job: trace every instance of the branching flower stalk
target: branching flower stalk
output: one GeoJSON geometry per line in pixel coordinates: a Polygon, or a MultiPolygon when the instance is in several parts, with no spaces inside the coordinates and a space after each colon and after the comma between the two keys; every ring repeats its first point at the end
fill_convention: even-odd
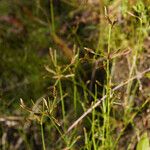
{"type": "Polygon", "coordinates": [[[111,37],[112,29],[116,22],[117,21],[112,21],[109,17],[106,7],[105,10],[105,16],[109,24],[108,35],[108,42],[107,53],[106,70],[106,99],[103,103],[104,122],[103,125],[103,134],[102,147],[106,147],[111,144],[110,141],[111,141],[110,136],[110,106],[111,108],[110,104],[111,96],[112,96],[111,89],[111,79],[110,62],[110,49],[111,37]]]}
{"type": "MultiPolygon", "coordinates": [[[[110,124],[109,115],[110,117],[110,107],[111,91],[111,80],[110,65],[110,61],[109,57],[110,51],[110,46],[111,38],[112,26],[113,25],[109,24],[109,28],[108,39],[108,47],[107,51],[108,55],[107,62],[106,66],[107,64],[106,71],[106,101],[104,102],[105,104],[105,108],[106,106],[105,111],[107,111],[103,113],[105,113],[105,117],[106,117],[104,120],[104,131],[102,132],[106,132],[105,135],[107,140],[109,141],[110,124]]],[[[105,137],[104,138],[105,140],[105,137]]]]}

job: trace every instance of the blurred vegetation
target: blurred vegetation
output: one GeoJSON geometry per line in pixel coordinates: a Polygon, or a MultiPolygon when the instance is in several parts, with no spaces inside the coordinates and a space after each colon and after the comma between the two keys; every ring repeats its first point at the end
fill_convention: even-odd
{"type": "Polygon", "coordinates": [[[0,65],[0,99],[1,103],[0,112],[0,134],[1,136],[0,149],[37,149],[79,149],[135,149],[140,138],[144,132],[149,137],[149,130],[150,126],[149,119],[149,91],[150,79],[148,74],[141,79],[137,79],[130,83],[119,91],[115,93],[112,89],[123,81],[128,80],[144,70],[150,67],[150,61],[149,57],[150,53],[150,4],[149,0],[131,0],[127,1],[113,0],[45,0],[30,0],[26,1],[22,0],[0,0],[0,56],[1,60],[0,65]],[[107,96],[106,103],[93,110],[91,114],[86,117],[86,119],[68,134],[63,136],[72,123],[95,102],[106,94],[107,96]],[[40,111],[34,112],[34,106],[40,107],[40,111]],[[139,118],[146,118],[144,123],[139,121],[139,118]],[[110,91],[114,94],[112,99],[109,94],[110,91]],[[92,77],[95,70],[95,77],[92,77]],[[112,83],[109,85],[110,79],[112,83]]]}

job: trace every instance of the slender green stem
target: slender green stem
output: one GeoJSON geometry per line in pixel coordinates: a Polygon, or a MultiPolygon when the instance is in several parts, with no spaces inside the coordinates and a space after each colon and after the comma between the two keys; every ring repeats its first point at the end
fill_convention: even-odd
{"type": "Polygon", "coordinates": [[[77,101],[77,87],[75,82],[75,78],[74,81],[74,109],[76,113],[77,101]]]}
{"type": "Polygon", "coordinates": [[[107,50],[108,56],[106,64],[106,96],[107,96],[106,100],[103,104],[104,121],[103,126],[103,139],[102,144],[104,148],[106,145],[106,144],[110,143],[109,137],[111,136],[109,136],[110,132],[110,122],[109,118],[110,112],[110,105],[111,89],[111,81],[110,66],[110,62],[109,58],[110,50],[111,34],[112,30],[112,26],[110,23],[109,27],[108,38],[108,48],[107,50]]]}
{"type": "MultiPolygon", "coordinates": [[[[110,66],[110,61],[108,57],[107,62],[107,72],[106,70],[107,78],[107,84],[106,93],[107,97],[106,101],[107,105],[106,103],[107,107],[107,120],[106,124],[107,122],[106,127],[106,138],[110,137],[109,136],[110,128],[110,123],[109,125],[110,121],[109,119],[110,111],[110,104],[111,90],[111,81],[110,66]]],[[[108,52],[107,52],[109,56],[110,52],[110,47],[111,37],[112,25],[109,25],[109,29],[108,42],[108,52]]]]}
{"type": "MultiPolygon", "coordinates": [[[[97,149],[95,138],[95,118],[96,120],[95,115],[96,115],[95,108],[92,113],[92,139],[94,150],[98,150],[97,149]]],[[[95,95],[94,99],[96,102],[97,98],[97,87],[95,84],[95,95]]]]}
{"type": "Polygon", "coordinates": [[[43,117],[42,115],[41,122],[41,130],[42,140],[43,150],[46,150],[45,141],[44,136],[43,123],[43,117]]]}
{"type": "MultiPolygon", "coordinates": [[[[74,104],[74,109],[76,113],[77,111],[77,101],[78,95],[77,91],[78,93],[77,88],[76,78],[74,75],[73,79],[73,83],[74,87],[73,86],[74,90],[73,89],[74,93],[74,98],[73,96],[74,104]]],[[[77,63],[76,61],[74,68],[74,72],[76,72],[77,64],[77,63]]],[[[77,52],[77,56],[79,57],[79,49],[77,52]]],[[[80,61],[78,59],[77,57],[77,61],[80,61]]]]}
{"type": "MultiPolygon", "coordinates": [[[[111,82],[110,67],[110,61],[108,57],[107,62],[107,67],[106,71],[107,79],[107,86],[106,90],[107,98],[107,111],[109,117],[110,109],[110,104],[109,104],[111,92],[111,82]]],[[[110,47],[111,33],[112,27],[110,24],[109,29],[108,44],[108,52],[107,52],[109,56],[110,52],[110,47]]]]}
{"type": "Polygon", "coordinates": [[[63,120],[65,117],[65,107],[64,102],[63,93],[61,81],[60,79],[58,83],[59,85],[59,89],[61,98],[61,102],[62,108],[63,120]]]}
{"type": "Polygon", "coordinates": [[[51,19],[52,33],[55,34],[55,25],[54,14],[53,1],[54,0],[50,0],[50,7],[51,19]]]}
{"type": "MultiPolygon", "coordinates": [[[[129,75],[129,79],[133,76],[135,71],[136,71],[137,63],[138,56],[140,51],[141,51],[142,47],[142,38],[143,40],[142,33],[142,20],[139,18],[138,18],[140,22],[140,32],[138,34],[138,45],[137,49],[135,48],[133,52],[133,57],[130,71],[129,75]]],[[[126,98],[125,99],[125,107],[126,105],[125,116],[127,116],[128,116],[128,112],[128,108],[130,107],[132,103],[130,101],[130,95],[133,89],[134,92],[137,88],[137,86],[133,86],[135,87],[132,89],[133,81],[131,81],[127,86],[126,94],[127,94],[126,98]]],[[[128,117],[127,117],[127,119],[128,121],[128,117]]]]}

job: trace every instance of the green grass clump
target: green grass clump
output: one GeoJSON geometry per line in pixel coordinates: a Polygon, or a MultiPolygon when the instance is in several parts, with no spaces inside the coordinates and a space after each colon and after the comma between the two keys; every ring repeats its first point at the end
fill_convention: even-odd
{"type": "Polygon", "coordinates": [[[150,92],[149,85],[150,80],[149,75],[150,70],[149,53],[149,41],[150,21],[149,16],[150,10],[148,1],[139,0],[127,1],[111,0],[113,1],[104,0],[100,1],[52,0],[44,1],[38,0],[29,2],[19,1],[13,1],[11,6],[3,0],[0,5],[0,30],[0,54],[1,58],[0,69],[0,98],[2,101],[0,109],[0,120],[1,124],[0,128],[1,142],[0,147],[3,149],[69,149],[73,150],[77,149],[98,150],[135,149],[139,150],[146,142],[146,148],[149,148],[149,93],[150,92]]]}

